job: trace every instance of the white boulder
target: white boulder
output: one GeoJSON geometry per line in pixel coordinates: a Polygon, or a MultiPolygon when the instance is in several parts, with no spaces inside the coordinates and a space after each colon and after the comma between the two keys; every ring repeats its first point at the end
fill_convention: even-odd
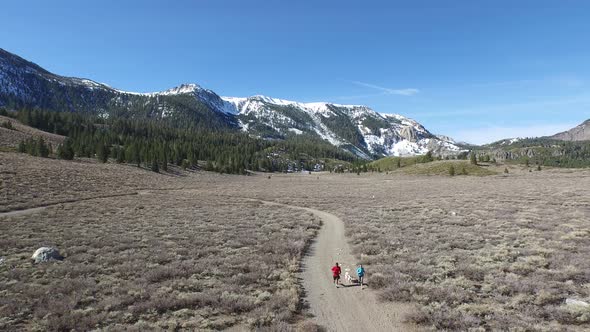
{"type": "Polygon", "coordinates": [[[54,260],[63,260],[63,257],[56,248],[48,247],[42,247],[38,249],[37,249],[33,255],[32,254],[32,259],[36,262],[34,263],[46,262],[54,260]]]}
{"type": "Polygon", "coordinates": [[[586,307],[590,306],[590,303],[583,301],[575,299],[567,298],[565,302],[567,304],[565,305],[578,306],[586,307]]]}

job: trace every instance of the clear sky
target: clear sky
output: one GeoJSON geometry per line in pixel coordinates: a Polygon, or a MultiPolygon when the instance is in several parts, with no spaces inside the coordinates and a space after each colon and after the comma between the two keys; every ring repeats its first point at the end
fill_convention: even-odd
{"type": "Polygon", "coordinates": [[[28,59],[57,74],[89,78],[125,90],[141,92],[159,91],[187,82],[193,82],[227,96],[248,96],[258,94],[304,102],[325,101],[346,104],[365,104],[382,113],[398,113],[416,119],[433,132],[474,143],[484,143],[507,137],[545,135],[573,127],[590,117],[590,1],[322,1],[318,0],[276,1],[217,0],[213,1],[106,1],[34,1],[3,1],[0,11],[0,47],[28,59]]]}

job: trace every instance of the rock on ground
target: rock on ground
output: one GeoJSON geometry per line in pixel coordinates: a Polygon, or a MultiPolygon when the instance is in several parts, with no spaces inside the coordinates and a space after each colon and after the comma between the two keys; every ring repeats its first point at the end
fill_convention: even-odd
{"type": "Polygon", "coordinates": [[[35,263],[46,262],[54,260],[63,260],[63,257],[56,248],[48,247],[42,247],[38,249],[37,249],[33,255],[32,258],[35,262],[35,263]]]}
{"type": "Polygon", "coordinates": [[[587,302],[575,299],[567,298],[566,300],[566,304],[568,305],[581,306],[586,307],[590,306],[590,304],[587,302]]]}

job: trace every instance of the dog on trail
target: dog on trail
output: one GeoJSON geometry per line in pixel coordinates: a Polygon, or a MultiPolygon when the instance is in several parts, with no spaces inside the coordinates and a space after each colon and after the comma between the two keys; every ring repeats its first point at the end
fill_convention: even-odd
{"type": "Polygon", "coordinates": [[[344,276],[344,280],[350,285],[359,283],[357,279],[352,277],[352,275],[348,272],[350,271],[346,271],[344,276]]]}

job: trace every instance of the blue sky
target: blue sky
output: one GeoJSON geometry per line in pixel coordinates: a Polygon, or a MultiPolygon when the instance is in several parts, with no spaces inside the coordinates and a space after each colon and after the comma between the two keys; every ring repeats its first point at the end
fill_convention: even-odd
{"type": "Polygon", "coordinates": [[[228,1],[29,1],[4,1],[0,14],[0,46],[58,74],[89,78],[125,90],[143,92],[164,90],[184,82],[193,82],[227,96],[246,96],[258,94],[306,102],[317,101],[367,105],[379,112],[403,114],[419,121],[431,131],[474,143],[484,143],[507,137],[546,135],[575,126],[590,117],[590,2],[584,1],[228,1]]]}

